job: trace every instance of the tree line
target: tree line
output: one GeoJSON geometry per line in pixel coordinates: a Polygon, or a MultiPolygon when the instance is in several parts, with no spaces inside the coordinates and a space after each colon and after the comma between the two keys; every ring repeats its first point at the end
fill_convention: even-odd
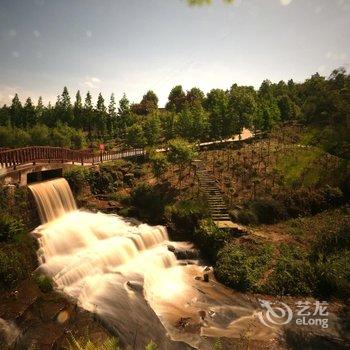
{"type": "Polygon", "coordinates": [[[300,83],[292,81],[273,83],[268,80],[263,81],[259,89],[249,86],[232,85],[230,89],[213,89],[206,94],[196,87],[185,92],[180,84],[171,90],[165,108],[159,108],[157,95],[152,91],[148,91],[139,103],[131,103],[124,94],[117,107],[113,93],[107,105],[103,95],[99,93],[96,105],[93,104],[90,92],[83,98],[78,90],[73,103],[66,86],[54,105],[44,106],[41,97],[35,105],[30,97],[22,104],[17,93],[9,106],[4,105],[0,110],[0,147],[13,147],[29,144],[52,144],[77,148],[85,147],[88,142],[115,140],[133,147],[153,146],[180,137],[191,142],[223,139],[242,132],[242,128],[249,128],[254,131],[268,131],[281,123],[294,122],[318,126],[342,142],[349,143],[350,113],[350,75],[342,68],[338,68],[327,78],[317,73],[300,83]]]}

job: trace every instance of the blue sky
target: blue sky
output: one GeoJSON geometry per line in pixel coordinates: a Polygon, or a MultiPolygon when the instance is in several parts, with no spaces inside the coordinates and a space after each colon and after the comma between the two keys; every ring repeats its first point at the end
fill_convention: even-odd
{"type": "Polygon", "coordinates": [[[350,62],[350,0],[236,0],[234,5],[225,5],[219,0],[213,0],[212,6],[188,7],[185,0],[0,0],[0,104],[7,103],[17,91],[23,101],[28,95],[36,99],[42,94],[45,102],[54,101],[66,84],[72,97],[79,88],[84,95],[89,89],[95,98],[100,91],[107,100],[113,91],[119,100],[125,91],[131,101],[138,101],[148,89],[154,90],[160,98],[160,106],[165,104],[170,88],[181,83],[186,90],[196,86],[207,92],[212,88],[228,88],[234,83],[258,86],[264,78],[274,81],[293,79],[299,82],[317,71],[327,76],[332,69],[341,66],[348,67],[350,62]]]}

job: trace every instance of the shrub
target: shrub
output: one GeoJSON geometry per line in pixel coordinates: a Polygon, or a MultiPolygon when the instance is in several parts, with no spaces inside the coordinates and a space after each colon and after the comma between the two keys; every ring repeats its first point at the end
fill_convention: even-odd
{"type": "Polygon", "coordinates": [[[229,233],[225,231],[220,229],[216,226],[212,220],[208,219],[200,220],[199,227],[195,229],[194,236],[194,240],[198,246],[211,262],[215,262],[219,251],[225,244],[229,239],[229,233]]]}
{"type": "Polygon", "coordinates": [[[132,190],[130,198],[130,202],[133,206],[137,208],[138,214],[139,217],[152,223],[159,223],[163,221],[165,207],[167,200],[166,196],[161,191],[157,191],[156,188],[149,185],[145,183],[140,183],[132,190]]]}
{"type": "Polygon", "coordinates": [[[147,345],[145,349],[146,350],[158,350],[158,346],[151,340],[147,345]]]}
{"type": "Polygon", "coordinates": [[[254,245],[247,246],[233,244],[225,246],[218,254],[218,257],[215,266],[215,276],[224,284],[230,287],[243,291],[259,291],[259,286],[258,282],[262,278],[263,274],[269,267],[273,251],[272,247],[268,245],[265,245],[261,247],[253,246],[254,245]]]}
{"type": "Polygon", "coordinates": [[[11,240],[16,240],[26,233],[23,223],[19,220],[9,215],[5,214],[1,214],[0,217],[0,242],[3,242],[11,240]]]}
{"type": "Polygon", "coordinates": [[[244,210],[240,210],[237,214],[237,220],[241,223],[245,225],[254,225],[258,224],[259,221],[257,216],[254,211],[253,211],[250,209],[242,209],[244,210]]]}
{"type": "Polygon", "coordinates": [[[284,206],[281,202],[271,199],[265,198],[267,199],[261,199],[251,202],[249,206],[258,219],[260,223],[271,224],[278,221],[282,219],[287,219],[287,214],[286,210],[284,206]]]}
{"type": "Polygon", "coordinates": [[[208,217],[208,209],[204,202],[200,202],[195,200],[184,200],[165,208],[165,217],[169,225],[174,225],[176,229],[181,231],[192,232],[198,225],[200,220],[208,217]]]}
{"type": "Polygon", "coordinates": [[[154,174],[157,178],[159,178],[164,174],[167,169],[169,165],[169,164],[165,155],[161,153],[154,153],[150,155],[150,161],[152,166],[152,170],[154,174]]]}
{"type": "Polygon", "coordinates": [[[94,344],[91,340],[87,339],[75,339],[72,335],[72,338],[70,342],[69,341],[69,346],[65,349],[70,350],[118,350],[120,349],[118,339],[111,337],[106,340],[101,344],[94,344]]]}
{"type": "Polygon", "coordinates": [[[79,194],[83,192],[84,187],[88,184],[90,172],[85,168],[83,167],[73,167],[66,170],[65,170],[63,175],[64,177],[68,182],[74,194],[79,194]]]}
{"type": "Polygon", "coordinates": [[[315,280],[314,295],[323,298],[328,298],[334,295],[340,297],[349,298],[350,294],[350,267],[349,263],[350,259],[350,251],[347,250],[340,253],[336,253],[328,256],[324,256],[323,258],[313,262],[313,272],[315,280]]]}
{"type": "Polygon", "coordinates": [[[0,250],[0,290],[10,289],[15,286],[18,282],[28,276],[28,271],[27,271],[25,258],[22,254],[15,250],[10,250],[4,251],[0,250]]]}
{"type": "Polygon", "coordinates": [[[52,280],[50,277],[43,275],[38,275],[35,280],[40,290],[44,293],[45,293],[49,292],[53,290],[53,285],[52,280]]]}
{"type": "Polygon", "coordinates": [[[99,171],[92,171],[90,175],[90,184],[91,190],[93,194],[101,194],[110,193],[114,191],[114,185],[113,187],[114,182],[113,175],[108,172],[106,172],[101,170],[99,171]]]}
{"type": "Polygon", "coordinates": [[[280,255],[273,271],[270,275],[267,282],[266,282],[264,291],[276,295],[311,295],[314,289],[314,281],[315,277],[313,271],[313,266],[308,260],[306,254],[289,245],[280,245],[280,255]]]}

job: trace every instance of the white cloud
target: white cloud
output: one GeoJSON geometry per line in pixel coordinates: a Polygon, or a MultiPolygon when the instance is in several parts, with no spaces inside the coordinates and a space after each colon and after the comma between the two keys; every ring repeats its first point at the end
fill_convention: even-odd
{"type": "Polygon", "coordinates": [[[34,30],[33,33],[36,38],[38,38],[42,35],[41,34],[38,30],[34,30]]]}
{"type": "Polygon", "coordinates": [[[97,88],[99,84],[100,82],[101,84],[101,79],[97,78],[98,77],[93,77],[87,76],[85,79],[84,83],[80,85],[86,86],[91,89],[97,88]]]}
{"type": "Polygon", "coordinates": [[[19,52],[18,51],[14,51],[13,50],[12,55],[14,58],[19,58],[20,56],[19,52]]]}
{"type": "Polygon", "coordinates": [[[293,1],[291,0],[280,0],[281,5],[286,6],[287,6],[293,1]]]}
{"type": "Polygon", "coordinates": [[[12,29],[11,30],[10,29],[8,33],[10,37],[15,37],[17,34],[16,30],[12,29]]]}
{"type": "Polygon", "coordinates": [[[86,36],[89,38],[93,37],[92,36],[92,31],[91,30],[87,30],[86,32],[86,36]]]}
{"type": "Polygon", "coordinates": [[[347,57],[348,56],[344,53],[329,51],[328,53],[327,51],[326,57],[327,59],[337,61],[345,60],[347,57]]]}
{"type": "Polygon", "coordinates": [[[93,83],[89,81],[85,81],[84,83],[87,87],[92,88],[94,88],[94,84],[93,83]]]}

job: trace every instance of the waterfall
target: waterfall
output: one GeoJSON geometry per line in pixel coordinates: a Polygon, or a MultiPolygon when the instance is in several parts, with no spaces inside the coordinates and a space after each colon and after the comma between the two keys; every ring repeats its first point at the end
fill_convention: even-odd
{"type": "Polygon", "coordinates": [[[153,308],[163,300],[175,299],[185,288],[175,255],[168,250],[169,239],[165,226],[150,226],[146,224],[134,224],[119,216],[77,210],[73,195],[66,180],[61,178],[28,186],[35,197],[42,223],[33,233],[39,242],[38,258],[40,263],[39,271],[51,277],[56,287],[77,300],[78,305],[99,315],[113,325],[118,325],[118,329],[126,329],[121,336],[130,337],[130,329],[137,328],[140,322],[147,324],[141,332],[145,332],[144,337],[152,333],[154,339],[160,331],[161,324],[149,305],[153,308]],[[154,320],[155,316],[159,325],[154,320]]]}
{"type": "Polygon", "coordinates": [[[38,208],[41,221],[44,222],[49,222],[54,220],[61,216],[67,212],[76,210],[77,209],[73,195],[68,183],[64,178],[57,179],[40,183],[29,185],[30,189],[34,195],[38,208]]]}

